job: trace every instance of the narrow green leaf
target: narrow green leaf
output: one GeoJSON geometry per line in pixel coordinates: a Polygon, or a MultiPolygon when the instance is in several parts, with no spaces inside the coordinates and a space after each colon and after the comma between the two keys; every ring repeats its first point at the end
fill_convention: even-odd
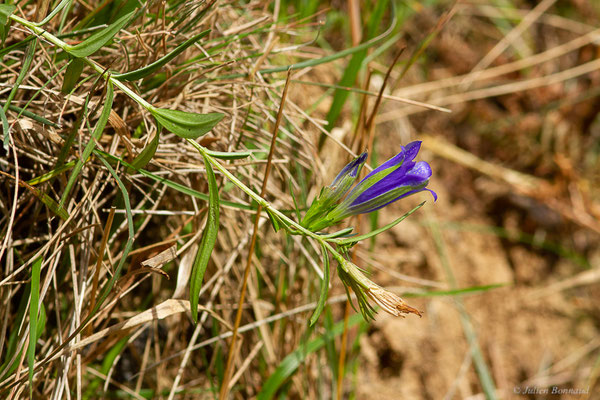
{"type": "MultiPolygon", "coordinates": [[[[144,176],[166,185],[166,186],[179,192],[205,201],[209,201],[209,195],[202,193],[178,183],[152,173],[146,170],[136,168],[122,159],[111,154],[95,149],[93,151],[94,155],[105,157],[117,162],[129,168],[135,169],[139,173],[144,176]]],[[[221,205],[244,210],[254,210],[257,208],[248,205],[224,200],[220,201],[221,205]]]]}
{"type": "Polygon", "coordinates": [[[276,231],[274,232],[278,232],[281,227],[280,224],[279,218],[268,209],[266,209],[266,211],[272,224],[273,228],[276,231]]]}
{"type": "Polygon", "coordinates": [[[367,239],[375,236],[395,226],[424,205],[426,201],[424,201],[410,211],[405,214],[391,223],[381,228],[372,231],[368,233],[363,235],[340,239],[335,240],[335,243],[339,245],[351,245],[359,241],[367,239]]]}
{"type": "Polygon", "coordinates": [[[68,212],[53,199],[45,193],[33,187],[27,188],[32,191],[32,193],[42,201],[54,214],[58,215],[61,219],[66,220],[69,218],[68,212]]]}
{"type": "Polygon", "coordinates": [[[41,21],[36,24],[36,26],[42,26],[47,23],[63,9],[71,0],[62,0],[50,13],[48,16],[41,21]]]}
{"type": "Polygon", "coordinates": [[[9,20],[10,15],[16,10],[16,6],[12,4],[0,4],[0,25],[7,25],[9,20]]]}
{"type": "Polygon", "coordinates": [[[154,62],[142,68],[132,71],[120,74],[112,74],[113,77],[122,81],[134,81],[146,77],[159,69],[200,39],[210,33],[210,30],[205,30],[187,40],[178,46],[172,51],[154,62]]]}
{"type": "Polygon", "coordinates": [[[0,47],[4,45],[5,40],[8,34],[9,26],[10,22],[9,18],[15,10],[17,6],[10,4],[0,4],[0,47]]]}
{"type": "Polygon", "coordinates": [[[154,107],[149,109],[150,113],[155,117],[158,122],[171,132],[183,138],[195,139],[209,132],[224,116],[224,114],[216,113],[201,114],[175,110],[156,108],[154,107]]]}
{"type": "Polygon", "coordinates": [[[35,52],[37,44],[37,39],[29,44],[25,52],[25,57],[22,64],[19,74],[3,106],[5,112],[6,112],[18,90],[21,84],[25,78],[29,71],[30,66],[34,57],[35,52]]]}
{"type": "Polygon", "coordinates": [[[207,177],[209,188],[209,199],[207,220],[199,248],[194,261],[192,268],[190,284],[190,304],[193,321],[198,322],[198,312],[197,308],[204,275],[213,249],[216,241],[219,223],[219,197],[216,179],[211,165],[207,157],[203,154],[204,161],[207,173],[207,177]]]}
{"type": "Polygon", "coordinates": [[[296,215],[297,220],[300,221],[301,219],[301,215],[297,200],[295,195],[294,188],[291,178],[289,178],[288,181],[289,192],[293,200],[295,213],[296,215]]]}
{"type": "Polygon", "coordinates": [[[329,255],[327,250],[325,246],[321,243],[323,253],[324,265],[324,276],[322,281],[321,286],[320,296],[316,307],[310,319],[309,325],[312,326],[316,323],[324,308],[327,299],[329,287],[330,272],[330,268],[329,255]]]}
{"type": "Polygon", "coordinates": [[[64,192],[61,198],[59,205],[63,207],[74,184],[84,164],[90,156],[106,125],[111,111],[114,96],[113,83],[107,80],[107,85],[106,98],[104,102],[104,106],[101,114],[89,141],[84,149],[71,174],[64,192]]]}
{"type": "Polygon", "coordinates": [[[330,239],[337,238],[348,235],[352,232],[354,228],[353,227],[349,227],[343,229],[339,231],[333,232],[334,233],[319,235],[323,238],[330,239]]]}
{"type": "MultiPolygon", "coordinates": [[[[54,127],[59,127],[59,125],[39,115],[25,109],[21,107],[15,106],[11,104],[7,108],[12,111],[16,112],[23,116],[30,118],[40,123],[54,127]]],[[[0,103],[0,107],[4,107],[4,103],[0,103]]]]}
{"type": "Polygon", "coordinates": [[[29,333],[30,331],[29,346],[27,355],[29,374],[29,381],[30,397],[33,390],[33,378],[35,358],[35,347],[37,342],[38,322],[38,312],[39,294],[42,260],[41,256],[33,262],[31,276],[30,307],[30,320],[29,322],[30,326],[29,333]]]}
{"type": "Polygon", "coordinates": [[[68,53],[76,57],[86,57],[96,52],[106,44],[128,23],[134,12],[130,12],[119,19],[104,29],[93,34],[82,42],[74,46],[69,46],[65,49],[68,53]]]}
{"type": "Polygon", "coordinates": [[[103,164],[115,180],[121,192],[126,212],[128,231],[128,238],[125,244],[122,255],[113,275],[103,288],[95,306],[80,326],[79,331],[89,322],[100,308],[110,293],[114,285],[119,277],[125,263],[128,255],[132,248],[135,236],[132,211],[128,193],[123,183],[119,178],[115,171],[103,157],[99,156],[98,158],[103,164]]]}
{"type": "Polygon", "coordinates": [[[69,63],[64,78],[62,87],[61,92],[65,94],[71,92],[77,83],[80,77],[82,72],[85,65],[85,61],[80,58],[73,58],[69,63]]]}
{"type": "Polygon", "coordinates": [[[235,152],[225,152],[206,150],[206,153],[211,156],[215,158],[226,160],[232,160],[243,159],[248,157],[253,153],[249,151],[235,152]]]}
{"type": "Polygon", "coordinates": [[[28,184],[32,186],[38,185],[51,179],[74,167],[77,161],[71,161],[46,173],[40,176],[34,178],[26,182],[28,184]]]}
{"type": "MultiPolygon", "coordinates": [[[[347,87],[353,86],[355,82],[359,72],[363,65],[363,61],[367,54],[368,49],[366,48],[354,54],[349,62],[339,83],[340,86],[347,87]]],[[[336,89],[334,93],[332,104],[327,115],[327,124],[326,129],[331,130],[335,125],[349,94],[349,91],[336,89]]],[[[366,39],[370,39],[375,36],[375,28],[379,26],[388,1],[377,1],[375,8],[369,20],[366,39]]],[[[322,135],[320,142],[320,147],[324,137],[322,135]]]]}
{"type": "Polygon", "coordinates": [[[9,126],[7,118],[4,110],[1,106],[0,109],[0,118],[2,127],[3,137],[3,146],[6,152],[7,150],[8,152],[9,142],[9,126]]]}
{"type": "MultiPolygon", "coordinates": [[[[268,400],[273,398],[280,387],[292,376],[305,360],[307,356],[319,350],[325,345],[326,341],[341,334],[344,329],[344,322],[339,322],[326,332],[323,336],[313,340],[304,345],[302,345],[296,350],[285,357],[270,377],[266,381],[258,395],[256,400],[268,400]]],[[[362,321],[362,316],[355,314],[348,318],[348,326],[351,327],[358,324],[362,321]]]]}
{"type": "Polygon", "coordinates": [[[470,294],[474,294],[491,290],[511,285],[511,283],[499,283],[495,284],[491,284],[487,285],[475,286],[459,289],[448,290],[440,291],[427,291],[412,293],[406,293],[402,294],[402,297],[423,297],[446,296],[458,296],[470,294]]]}
{"type": "Polygon", "coordinates": [[[158,123],[157,130],[155,135],[148,145],[135,157],[131,164],[135,169],[139,169],[145,167],[151,160],[154,156],[159,144],[160,134],[162,127],[158,123]]]}

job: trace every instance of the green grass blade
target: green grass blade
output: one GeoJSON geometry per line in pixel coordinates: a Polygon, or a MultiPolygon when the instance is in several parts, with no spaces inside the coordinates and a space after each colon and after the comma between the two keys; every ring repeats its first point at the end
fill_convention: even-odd
{"type": "Polygon", "coordinates": [[[158,60],[142,68],[132,71],[120,74],[111,74],[115,78],[124,81],[134,81],[146,77],[159,69],[200,39],[210,33],[210,30],[205,30],[182,43],[178,46],[175,49],[158,60]]]}
{"type": "MultiPolygon", "coordinates": [[[[325,345],[326,339],[330,339],[343,333],[344,327],[344,322],[338,322],[321,337],[313,340],[286,356],[265,383],[257,396],[257,400],[268,400],[273,398],[278,390],[296,371],[304,361],[308,355],[321,349],[325,345]]],[[[358,324],[362,321],[362,316],[355,314],[348,318],[348,326],[351,327],[358,324]]]]}
{"type": "Polygon", "coordinates": [[[25,77],[29,71],[30,66],[34,56],[38,40],[36,39],[28,45],[28,47],[25,52],[25,58],[22,65],[18,76],[5,102],[3,107],[5,112],[6,112],[17,92],[19,88],[25,77]]]}
{"type": "Polygon", "coordinates": [[[81,330],[100,308],[107,297],[119,277],[128,255],[133,245],[134,239],[134,228],[133,219],[130,202],[127,190],[115,171],[103,157],[99,156],[99,159],[104,165],[115,180],[121,192],[126,212],[128,231],[128,239],[126,243],[120,260],[111,279],[107,282],[102,291],[95,306],[90,313],[82,325],[81,330]]]}
{"type": "Polygon", "coordinates": [[[340,239],[335,240],[336,244],[341,245],[352,245],[359,241],[367,239],[375,236],[393,227],[402,221],[420,208],[426,203],[424,201],[410,211],[405,214],[391,223],[380,228],[363,235],[340,239]]]}
{"type": "Polygon", "coordinates": [[[28,187],[28,189],[48,207],[54,214],[58,215],[61,219],[66,220],[69,218],[69,213],[53,199],[45,193],[33,187],[28,187]]]}
{"type": "Polygon", "coordinates": [[[55,16],[72,0],[62,0],[50,13],[43,20],[36,24],[38,26],[42,26],[49,22],[55,16]]]}
{"type": "Polygon", "coordinates": [[[3,46],[8,33],[10,20],[9,19],[10,15],[16,10],[16,6],[11,4],[0,4],[0,46],[3,46]]]}
{"type": "Polygon", "coordinates": [[[203,114],[188,112],[177,110],[164,109],[152,107],[148,110],[156,119],[156,120],[168,130],[180,137],[188,139],[195,139],[209,132],[224,116],[224,114],[218,113],[213,113],[203,114]]]}
{"type": "Polygon", "coordinates": [[[90,156],[106,125],[111,111],[114,95],[113,84],[108,80],[107,85],[106,98],[102,112],[89,141],[72,171],[61,199],[59,205],[63,207],[74,184],[84,164],[90,156]]]}
{"type": "Polygon", "coordinates": [[[3,146],[6,152],[8,150],[9,140],[9,126],[7,118],[4,109],[0,107],[0,118],[2,126],[3,136],[3,146]]]}
{"type": "Polygon", "coordinates": [[[329,287],[330,272],[330,268],[329,255],[326,247],[322,244],[323,257],[324,261],[324,276],[322,280],[321,287],[320,296],[316,307],[309,321],[309,326],[313,326],[317,321],[323,310],[327,299],[329,287]]]}
{"type": "MultiPolygon", "coordinates": [[[[120,158],[96,149],[94,149],[93,154],[105,157],[118,162],[129,168],[136,170],[140,174],[163,184],[170,188],[185,194],[206,201],[210,200],[208,195],[189,188],[183,185],[152,173],[143,169],[139,169],[128,163],[120,158]]],[[[224,200],[220,201],[221,205],[244,210],[256,210],[252,206],[224,200]]]]}
{"type": "Polygon", "coordinates": [[[446,296],[457,296],[475,294],[489,291],[495,289],[511,285],[511,283],[498,283],[494,284],[475,286],[460,289],[456,289],[440,291],[427,291],[416,293],[406,293],[402,294],[402,297],[423,297],[446,296]]]}
{"type": "Polygon", "coordinates": [[[46,173],[40,176],[34,178],[26,182],[28,184],[32,186],[41,184],[42,183],[48,181],[57,176],[70,169],[74,167],[77,161],[71,161],[46,173]]]}
{"type": "MultiPolygon", "coordinates": [[[[16,112],[23,116],[30,118],[38,122],[55,128],[59,127],[59,125],[43,117],[25,109],[21,107],[15,106],[11,104],[8,106],[8,110],[16,112]]],[[[3,108],[5,103],[0,103],[0,108],[3,108]]]]}
{"type": "Polygon", "coordinates": [[[38,316],[39,294],[42,260],[41,256],[32,263],[30,299],[30,322],[29,320],[30,329],[29,346],[27,354],[28,366],[29,373],[28,373],[30,396],[32,396],[33,388],[33,378],[35,358],[35,347],[37,342],[38,326],[38,316]]]}
{"type": "MultiPolygon", "coordinates": [[[[355,82],[364,60],[367,55],[368,48],[365,48],[354,54],[349,62],[339,83],[340,86],[353,86],[355,82]]],[[[332,104],[329,110],[326,118],[327,122],[326,129],[330,130],[335,126],[343,107],[348,97],[349,91],[336,89],[334,93],[332,104]]],[[[376,29],[382,18],[387,5],[388,1],[376,1],[375,9],[369,19],[367,31],[367,40],[375,36],[376,29]]],[[[325,135],[320,138],[324,139],[325,135]]]]}
{"type": "Polygon", "coordinates": [[[93,34],[82,42],[74,46],[70,46],[67,48],[67,52],[72,55],[80,58],[89,56],[97,51],[107,43],[127,24],[135,12],[130,12],[120,18],[112,24],[100,31],[93,34]]]}
{"type": "Polygon", "coordinates": [[[199,295],[202,285],[204,275],[212,252],[216,241],[219,224],[219,197],[217,184],[214,172],[210,163],[203,153],[204,162],[206,169],[209,188],[209,199],[207,220],[199,248],[194,261],[192,268],[190,283],[190,304],[192,317],[194,322],[198,323],[198,309],[199,295]]]}

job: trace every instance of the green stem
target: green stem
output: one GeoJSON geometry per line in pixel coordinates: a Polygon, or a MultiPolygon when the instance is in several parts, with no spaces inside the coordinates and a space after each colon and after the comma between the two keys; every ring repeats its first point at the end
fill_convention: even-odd
{"type": "MultiPolygon", "coordinates": [[[[105,79],[111,82],[128,96],[145,108],[149,110],[155,108],[153,106],[142,98],[120,81],[114,78],[100,65],[94,61],[84,56],[82,60],[91,67],[105,79]]],[[[69,53],[70,45],[33,23],[16,15],[13,14],[9,17],[14,21],[26,27],[35,34],[42,37],[63,50],[69,53]]]]}

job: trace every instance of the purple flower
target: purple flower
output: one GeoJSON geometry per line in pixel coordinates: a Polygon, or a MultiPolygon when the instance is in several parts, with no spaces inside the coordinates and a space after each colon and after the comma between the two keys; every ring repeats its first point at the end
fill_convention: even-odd
{"type": "Polygon", "coordinates": [[[417,155],[421,145],[419,140],[402,147],[402,151],[374,170],[358,183],[343,201],[327,215],[328,225],[336,223],[349,216],[364,213],[375,211],[397,200],[425,190],[431,192],[435,200],[437,200],[437,194],[426,187],[432,174],[429,164],[423,161],[417,162],[413,161],[417,155]]]}

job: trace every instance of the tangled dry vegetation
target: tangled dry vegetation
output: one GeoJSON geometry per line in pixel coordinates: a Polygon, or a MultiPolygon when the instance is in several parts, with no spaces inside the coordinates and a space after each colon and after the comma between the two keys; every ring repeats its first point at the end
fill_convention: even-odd
{"type": "MultiPolygon", "coordinates": [[[[319,323],[311,329],[307,323],[318,298],[323,267],[319,248],[312,241],[274,231],[266,215],[260,218],[235,347],[230,348],[257,204],[217,172],[221,202],[219,231],[200,293],[199,324],[190,319],[188,281],[206,221],[208,185],[202,155],[180,137],[164,129],[160,135],[151,113],[117,87],[106,127],[93,137],[109,88],[88,64],[80,76],[71,70],[74,60],[44,39],[38,39],[24,26],[12,20],[0,53],[0,98],[10,130],[7,146],[0,149],[0,261],[0,396],[15,398],[215,398],[227,396],[234,398],[324,398],[349,395],[359,398],[525,398],[518,391],[525,387],[598,390],[600,226],[599,162],[600,152],[600,39],[598,6],[593,1],[561,2],[545,0],[532,7],[526,2],[504,5],[436,2],[432,5],[347,2],[326,7],[315,3],[148,2],[127,28],[90,57],[103,68],[125,73],[151,64],[194,35],[211,30],[159,70],[125,85],[153,106],[200,113],[222,113],[226,116],[198,142],[214,152],[249,151],[247,159],[220,161],[245,184],[260,194],[288,67],[293,64],[264,198],[295,219],[352,155],[369,146],[373,161],[384,161],[410,140],[424,140],[425,156],[435,170],[431,185],[441,198],[353,253],[354,261],[425,313],[423,318],[396,319],[379,313],[376,322],[367,323],[347,305],[343,285],[333,276],[327,306],[319,323]],[[404,52],[390,74],[376,118],[369,120],[390,65],[404,47],[404,52]],[[354,56],[363,67],[356,82],[343,83],[354,56]],[[380,7],[385,12],[374,32],[364,27],[380,7]],[[39,304],[38,321],[32,324],[31,304],[39,304]],[[90,141],[94,150],[83,158],[90,141]],[[341,101],[340,118],[333,111],[341,101]],[[233,354],[229,373],[227,355],[233,354]]],[[[43,27],[72,46],[136,5],[132,2],[107,1],[97,4],[76,0],[43,27]]],[[[374,217],[352,221],[363,232],[392,221],[425,198],[402,200],[374,217]]],[[[39,22],[55,3],[17,2],[16,17],[39,22]]]]}

